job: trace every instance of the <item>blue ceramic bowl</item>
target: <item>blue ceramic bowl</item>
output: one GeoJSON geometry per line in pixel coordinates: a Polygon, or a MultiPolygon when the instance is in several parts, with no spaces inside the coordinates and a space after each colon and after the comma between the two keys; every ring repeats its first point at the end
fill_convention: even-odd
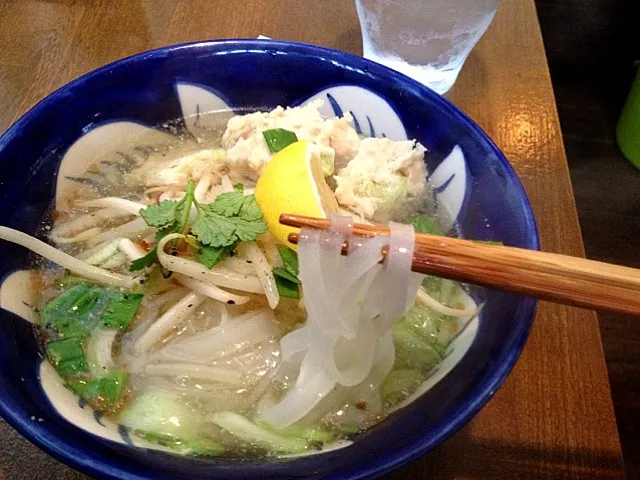
{"type": "MultiPolygon", "coordinates": [[[[115,146],[127,133],[161,125],[168,120],[185,117],[186,126],[197,133],[199,113],[220,108],[251,109],[300,104],[314,97],[325,100],[324,114],[331,115],[351,111],[362,134],[394,138],[416,138],[428,148],[427,161],[442,222],[468,238],[499,240],[510,246],[539,249],[536,225],[526,194],[507,160],[480,128],[447,101],[411,79],[365,59],[330,49],[278,41],[228,40],[167,47],[124,59],[85,75],[50,95],[25,115],[0,138],[0,223],[32,234],[37,231],[55,197],[56,185],[64,183],[69,172],[84,168],[94,154],[110,143],[115,146]]],[[[302,458],[249,461],[186,458],[133,446],[126,429],[99,417],[64,393],[41,365],[42,359],[32,327],[20,317],[6,280],[17,270],[28,268],[30,258],[26,250],[2,242],[1,280],[5,281],[0,292],[4,308],[0,314],[0,414],[23,435],[60,460],[94,477],[120,479],[231,479],[364,478],[378,475],[404,464],[436,447],[477,413],[507,377],[523,347],[533,320],[535,300],[493,291],[483,292],[486,302],[481,319],[452,348],[449,356],[419,398],[373,429],[355,438],[352,446],[302,458]]]]}

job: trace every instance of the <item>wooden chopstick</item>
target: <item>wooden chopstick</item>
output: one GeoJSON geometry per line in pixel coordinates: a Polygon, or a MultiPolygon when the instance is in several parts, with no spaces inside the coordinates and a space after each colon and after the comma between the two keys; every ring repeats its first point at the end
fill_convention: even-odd
{"type": "MultiPolygon", "coordinates": [[[[640,316],[640,270],[586,259],[505,246],[486,244],[455,238],[416,233],[412,271],[499,289],[560,303],[599,310],[640,316]]],[[[295,215],[284,214],[279,218],[282,224],[300,228],[304,227],[326,230],[331,226],[331,220],[295,215]]],[[[353,234],[367,237],[390,234],[389,228],[359,224],[353,224],[353,234]]],[[[297,243],[298,235],[294,232],[288,236],[291,243],[297,243]]],[[[343,253],[347,254],[348,246],[343,245],[343,253]]]]}

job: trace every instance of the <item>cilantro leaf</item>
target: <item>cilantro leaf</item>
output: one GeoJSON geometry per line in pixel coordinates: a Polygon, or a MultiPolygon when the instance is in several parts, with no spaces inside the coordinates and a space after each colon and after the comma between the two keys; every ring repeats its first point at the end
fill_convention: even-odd
{"type": "Polygon", "coordinates": [[[237,216],[244,204],[244,197],[243,192],[235,191],[231,192],[223,193],[217,196],[214,202],[207,206],[209,210],[220,215],[227,216],[237,216]]]}
{"type": "Polygon", "coordinates": [[[261,220],[253,220],[236,217],[226,219],[236,226],[235,235],[239,241],[254,241],[258,236],[266,231],[267,224],[261,220]]]}
{"type": "Polygon", "coordinates": [[[205,205],[191,227],[191,232],[198,240],[201,244],[216,247],[223,247],[232,244],[236,241],[236,226],[230,222],[228,218],[208,210],[205,205]]]}
{"type": "Polygon", "coordinates": [[[205,205],[199,205],[199,214],[191,227],[191,231],[201,244],[213,247],[223,247],[231,245],[238,241],[254,241],[258,235],[265,232],[267,225],[262,219],[262,214],[252,194],[242,198],[238,191],[222,195],[239,195],[241,201],[228,197],[218,204],[220,195],[213,204],[205,205]]]}
{"type": "Polygon", "coordinates": [[[145,269],[147,267],[153,263],[157,260],[157,250],[154,246],[154,248],[142,257],[132,261],[129,267],[129,271],[133,272],[145,269]]]}
{"type": "Polygon", "coordinates": [[[184,201],[165,200],[158,204],[152,204],[144,209],[140,210],[140,214],[149,226],[160,228],[165,228],[170,226],[174,223],[181,212],[179,212],[180,207],[184,205],[184,201]]]}
{"type": "Polygon", "coordinates": [[[244,187],[242,183],[238,183],[233,185],[234,191],[242,193],[244,192],[244,187]]]}
{"type": "Polygon", "coordinates": [[[262,220],[263,216],[262,212],[259,207],[255,199],[254,195],[249,195],[244,197],[244,202],[239,212],[239,216],[240,216],[248,220],[262,220]]]}
{"type": "Polygon", "coordinates": [[[199,251],[195,255],[195,259],[210,269],[212,268],[230,254],[235,247],[235,243],[229,246],[221,247],[202,246],[199,251]]]}
{"type": "Polygon", "coordinates": [[[175,224],[170,227],[158,230],[155,235],[155,240],[156,244],[147,254],[140,258],[131,262],[129,270],[133,272],[145,269],[157,260],[157,245],[165,236],[178,231],[179,225],[175,224]]]}

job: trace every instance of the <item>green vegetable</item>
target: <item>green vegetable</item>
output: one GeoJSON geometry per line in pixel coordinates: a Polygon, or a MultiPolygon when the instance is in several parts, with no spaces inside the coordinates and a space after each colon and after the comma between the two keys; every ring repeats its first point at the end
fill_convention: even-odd
{"type": "Polygon", "coordinates": [[[140,215],[149,226],[155,227],[160,229],[156,234],[156,246],[144,256],[132,262],[129,268],[130,271],[137,271],[146,268],[157,260],[157,244],[167,235],[174,233],[186,233],[187,226],[192,205],[195,201],[195,183],[191,180],[187,183],[187,188],[184,199],[178,200],[166,200],[158,204],[152,204],[145,208],[140,210],[140,215]]]}
{"type": "Polygon", "coordinates": [[[235,248],[236,244],[222,247],[201,246],[199,251],[195,255],[195,259],[210,269],[212,268],[221,261],[229,255],[235,248]]]}
{"type": "Polygon", "coordinates": [[[191,232],[201,244],[216,247],[230,246],[239,241],[254,241],[262,233],[266,232],[266,223],[260,219],[255,218],[256,214],[259,209],[255,203],[255,199],[252,195],[245,197],[255,204],[238,212],[238,216],[227,216],[216,212],[216,203],[209,205],[198,205],[199,214],[191,228],[191,232]],[[243,216],[243,212],[249,212],[249,216],[243,216]]]}
{"type": "Polygon", "coordinates": [[[290,249],[283,247],[278,248],[280,256],[283,262],[284,268],[280,267],[273,268],[273,273],[276,280],[276,285],[280,296],[299,299],[300,295],[298,285],[302,282],[298,279],[299,269],[298,259],[296,253],[290,249]]]}
{"type": "MultiPolygon", "coordinates": [[[[161,229],[156,236],[156,244],[169,233],[187,233],[191,204],[196,205],[197,215],[190,228],[192,234],[196,239],[200,248],[195,258],[210,269],[231,252],[238,241],[254,241],[258,235],[266,231],[266,224],[262,219],[262,213],[253,195],[244,195],[242,184],[234,185],[234,191],[221,194],[210,204],[199,204],[194,197],[195,184],[190,180],[185,198],[179,201],[165,201],[158,205],[151,205],[140,212],[147,224],[161,229]]],[[[130,270],[135,271],[145,268],[157,259],[157,251],[154,249],[142,258],[131,263],[130,270]]]]}
{"type": "Polygon", "coordinates": [[[403,368],[418,369],[425,373],[435,366],[442,359],[441,355],[434,347],[432,343],[427,341],[406,326],[406,325],[399,321],[392,329],[392,335],[396,352],[396,358],[394,368],[403,368]]]}
{"type": "Polygon", "coordinates": [[[83,379],[71,381],[67,383],[67,387],[84,399],[93,407],[101,411],[107,411],[112,410],[118,406],[126,392],[128,374],[123,369],[98,378],[83,379]]]}
{"type": "Polygon", "coordinates": [[[337,437],[332,432],[320,428],[294,424],[283,428],[278,429],[267,423],[257,419],[255,422],[259,427],[277,434],[289,437],[296,437],[305,439],[311,442],[327,443],[335,439],[337,437]]]}
{"type": "Polygon", "coordinates": [[[82,346],[81,339],[75,338],[69,338],[67,339],[50,341],[45,345],[45,349],[51,362],[61,377],[70,377],[90,371],[82,346]]]}
{"type": "Polygon", "coordinates": [[[45,305],[41,313],[44,327],[56,331],[60,338],[77,338],[81,340],[89,336],[99,323],[107,327],[126,329],[133,319],[142,299],[142,295],[127,293],[86,283],[82,283],[73,286],[45,305]]]}
{"type": "Polygon", "coordinates": [[[276,153],[283,149],[289,145],[298,141],[297,135],[293,132],[285,129],[278,128],[274,129],[266,130],[262,132],[269,149],[272,153],[276,153]]]}
{"type": "Polygon", "coordinates": [[[140,210],[140,215],[148,225],[162,229],[170,229],[177,232],[183,232],[186,227],[190,212],[192,203],[194,202],[195,182],[192,180],[188,182],[184,198],[178,201],[174,200],[166,200],[158,204],[152,204],[145,208],[140,210]]]}
{"type": "Polygon", "coordinates": [[[283,246],[278,248],[279,253],[284,265],[284,268],[293,275],[297,277],[299,274],[299,264],[297,254],[292,250],[283,246]]]}
{"type": "Polygon", "coordinates": [[[133,430],[134,434],[150,442],[166,447],[174,449],[181,453],[190,453],[198,455],[207,455],[209,456],[218,455],[224,452],[224,448],[222,444],[211,439],[206,438],[192,439],[185,439],[174,435],[138,430],[133,430]]]}
{"type": "Polygon", "coordinates": [[[418,370],[410,369],[393,369],[387,376],[381,384],[381,396],[384,403],[388,405],[394,405],[401,401],[416,390],[417,386],[421,385],[425,378],[423,373],[418,370]]]}
{"type": "Polygon", "coordinates": [[[284,279],[296,284],[300,284],[300,280],[294,275],[285,269],[280,267],[275,267],[273,270],[273,274],[277,277],[284,279]]]}
{"type": "Polygon", "coordinates": [[[280,296],[282,297],[298,299],[300,298],[300,294],[299,289],[297,284],[289,280],[287,280],[279,276],[275,276],[276,286],[280,296]]]}
{"type": "Polygon", "coordinates": [[[62,338],[84,338],[89,335],[95,325],[103,297],[103,289],[88,283],[81,283],[72,287],[45,305],[41,312],[43,327],[56,330],[62,338]]]}
{"type": "Polygon", "coordinates": [[[102,317],[101,322],[104,327],[117,328],[125,330],[129,327],[142,300],[143,294],[126,293],[116,292],[109,299],[104,310],[102,317]]]}
{"type": "Polygon", "coordinates": [[[443,236],[444,234],[438,225],[436,219],[433,217],[421,214],[417,214],[409,217],[405,220],[405,223],[413,225],[416,233],[423,233],[435,235],[443,236]]]}
{"type": "Polygon", "coordinates": [[[211,420],[217,425],[235,436],[251,445],[256,446],[272,451],[283,453],[290,453],[303,452],[309,449],[309,444],[305,439],[293,436],[287,436],[278,434],[260,427],[241,415],[231,412],[219,412],[212,415],[211,420]]]}
{"type": "Polygon", "coordinates": [[[161,390],[147,390],[146,392],[133,398],[128,407],[120,412],[117,419],[118,423],[135,430],[141,430],[147,432],[153,432],[159,435],[170,435],[180,438],[191,438],[200,437],[207,427],[197,420],[194,416],[193,411],[178,394],[174,394],[161,390]]]}
{"type": "Polygon", "coordinates": [[[129,270],[133,272],[144,269],[153,263],[157,260],[157,250],[155,247],[144,256],[132,261],[129,270]]]}

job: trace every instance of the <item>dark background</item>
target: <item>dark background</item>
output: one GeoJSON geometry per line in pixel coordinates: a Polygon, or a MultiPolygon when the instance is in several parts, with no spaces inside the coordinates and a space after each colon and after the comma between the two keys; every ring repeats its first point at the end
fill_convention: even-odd
{"type": "MultiPolygon", "coordinates": [[[[536,0],[545,47],[548,58],[587,257],[640,268],[640,172],[624,159],[615,142],[615,126],[635,74],[635,61],[640,59],[640,0],[536,0]]],[[[640,319],[635,318],[601,314],[599,318],[616,415],[627,473],[629,480],[640,480],[640,319]]]]}

